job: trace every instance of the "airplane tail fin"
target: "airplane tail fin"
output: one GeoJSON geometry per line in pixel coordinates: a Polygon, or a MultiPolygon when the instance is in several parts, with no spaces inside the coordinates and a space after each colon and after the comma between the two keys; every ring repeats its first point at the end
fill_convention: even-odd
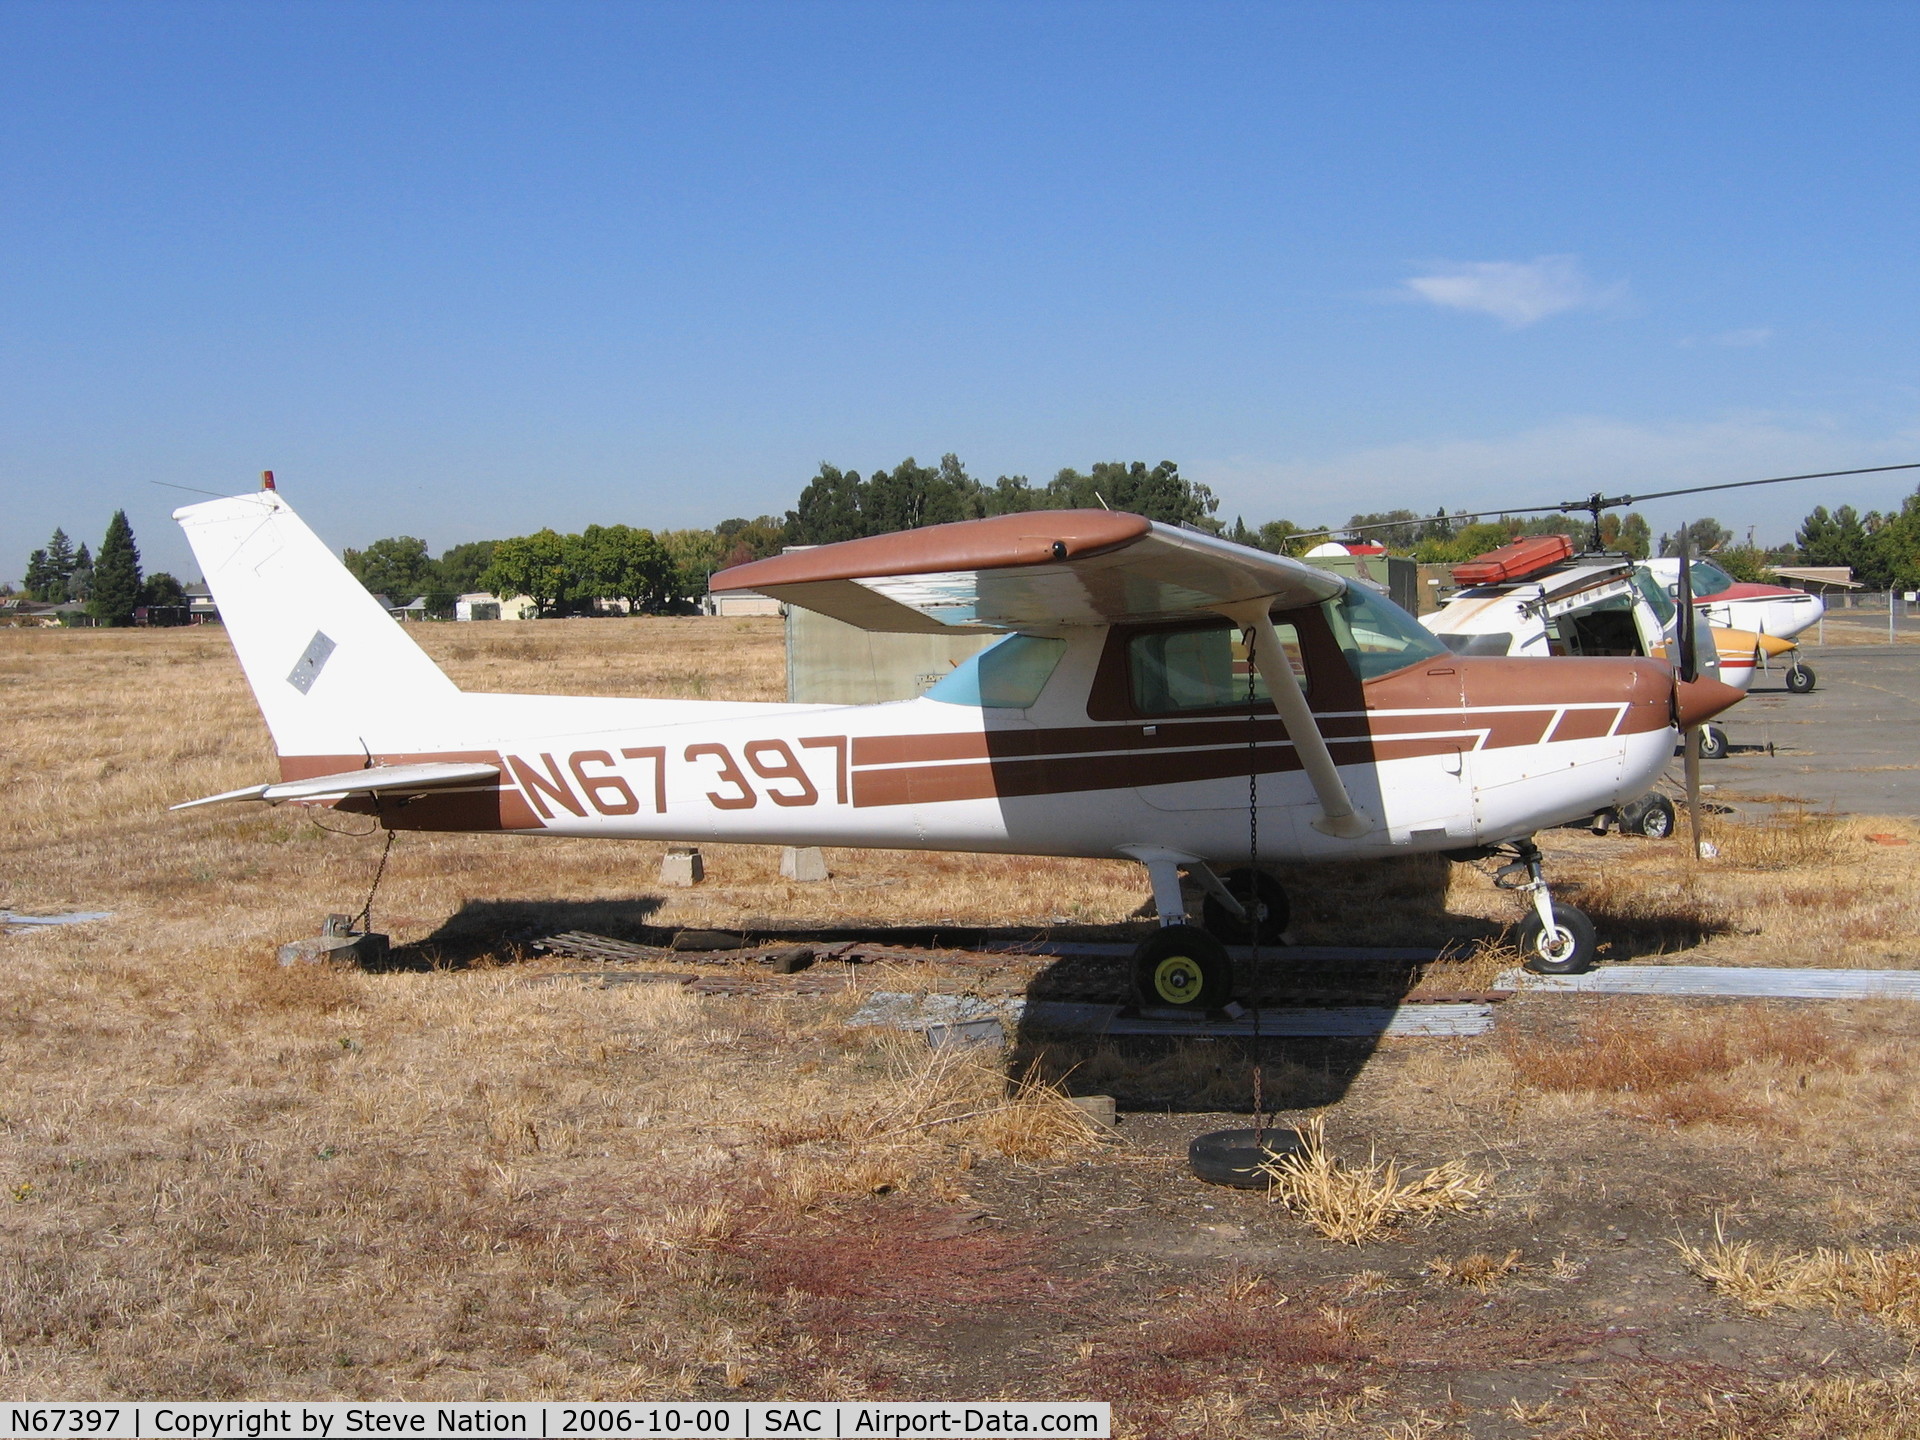
{"type": "Polygon", "coordinates": [[[182,507],[172,517],[182,525],[280,755],[348,755],[391,746],[369,736],[375,731],[410,730],[444,708],[460,691],[278,495],[270,490],[182,507]]]}

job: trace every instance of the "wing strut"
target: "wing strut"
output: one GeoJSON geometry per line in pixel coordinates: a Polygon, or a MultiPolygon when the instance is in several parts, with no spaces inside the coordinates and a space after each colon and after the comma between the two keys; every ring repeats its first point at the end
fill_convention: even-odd
{"type": "Polygon", "coordinates": [[[1323,813],[1313,828],[1340,838],[1351,839],[1365,835],[1372,827],[1369,821],[1356,811],[1269,617],[1270,599],[1265,598],[1215,607],[1252,637],[1253,664],[1266,683],[1276,711],[1296,749],[1323,813]]]}

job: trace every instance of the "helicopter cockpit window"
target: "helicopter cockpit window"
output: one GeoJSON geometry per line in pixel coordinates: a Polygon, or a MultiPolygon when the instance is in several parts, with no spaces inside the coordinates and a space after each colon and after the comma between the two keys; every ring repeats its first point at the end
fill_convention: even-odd
{"type": "MultiPolygon", "coordinates": [[[[1135,634],[1127,646],[1133,708],[1142,715],[1160,715],[1243,706],[1251,699],[1258,704],[1271,704],[1268,688],[1251,663],[1244,636],[1238,629],[1225,625],[1135,634]]],[[[1304,691],[1308,686],[1297,629],[1292,623],[1276,622],[1273,628],[1304,691]]]]}
{"type": "Polygon", "coordinates": [[[1444,644],[1397,605],[1359,585],[1349,584],[1342,595],[1324,605],[1336,641],[1357,678],[1364,681],[1397,671],[1415,663],[1450,653],[1444,644]]]}
{"type": "Polygon", "coordinates": [[[962,663],[925,692],[927,698],[947,703],[999,709],[1025,709],[1034,704],[1067,649],[1065,640],[1017,633],[1005,637],[962,663]]]}

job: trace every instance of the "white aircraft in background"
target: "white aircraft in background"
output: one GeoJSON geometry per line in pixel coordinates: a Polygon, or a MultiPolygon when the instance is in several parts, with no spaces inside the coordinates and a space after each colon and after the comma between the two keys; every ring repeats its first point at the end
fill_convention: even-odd
{"type": "Polygon", "coordinates": [[[1041,510],[792,551],[717,574],[714,590],[752,590],[877,631],[1003,631],[1006,636],[916,700],[854,706],[468,693],[455,686],[271,489],[177,510],[279,752],[279,779],[202,800],[318,804],[375,815],[389,829],[1127,858],[1146,867],[1162,926],[1133,956],[1134,985],[1145,1005],[1207,1010],[1231,1000],[1233,973],[1221,938],[1275,940],[1286,922],[1284,891],[1272,875],[1316,862],[1439,852],[1507,853],[1531,903],[1517,934],[1537,969],[1578,972],[1595,959],[1592,922],[1549,895],[1533,833],[1642,794],[1672,756],[1678,736],[1739,699],[1737,691],[1645,658],[1499,658],[1456,655],[1383,596],[1300,562],[1118,512],[1041,510]],[[1204,927],[1189,922],[1181,872],[1205,890],[1204,927]]]}
{"type": "MultiPolygon", "coordinates": [[[[1826,608],[1820,596],[1780,586],[1737,581],[1709,558],[1694,559],[1689,568],[1695,607],[1714,624],[1748,630],[1779,638],[1792,638],[1819,622],[1826,608]]],[[[1680,560],[1673,558],[1644,561],[1646,567],[1671,595],[1677,592],[1680,560]]]]}

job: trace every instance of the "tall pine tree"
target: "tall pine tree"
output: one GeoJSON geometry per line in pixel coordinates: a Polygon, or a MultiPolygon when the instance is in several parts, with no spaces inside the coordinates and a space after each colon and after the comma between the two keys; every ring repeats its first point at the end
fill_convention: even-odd
{"type": "Polygon", "coordinates": [[[87,604],[88,612],[99,624],[119,626],[132,623],[134,609],[140,602],[142,582],[138,552],[130,526],[123,510],[117,510],[112,517],[93,567],[91,588],[87,604]]]}

